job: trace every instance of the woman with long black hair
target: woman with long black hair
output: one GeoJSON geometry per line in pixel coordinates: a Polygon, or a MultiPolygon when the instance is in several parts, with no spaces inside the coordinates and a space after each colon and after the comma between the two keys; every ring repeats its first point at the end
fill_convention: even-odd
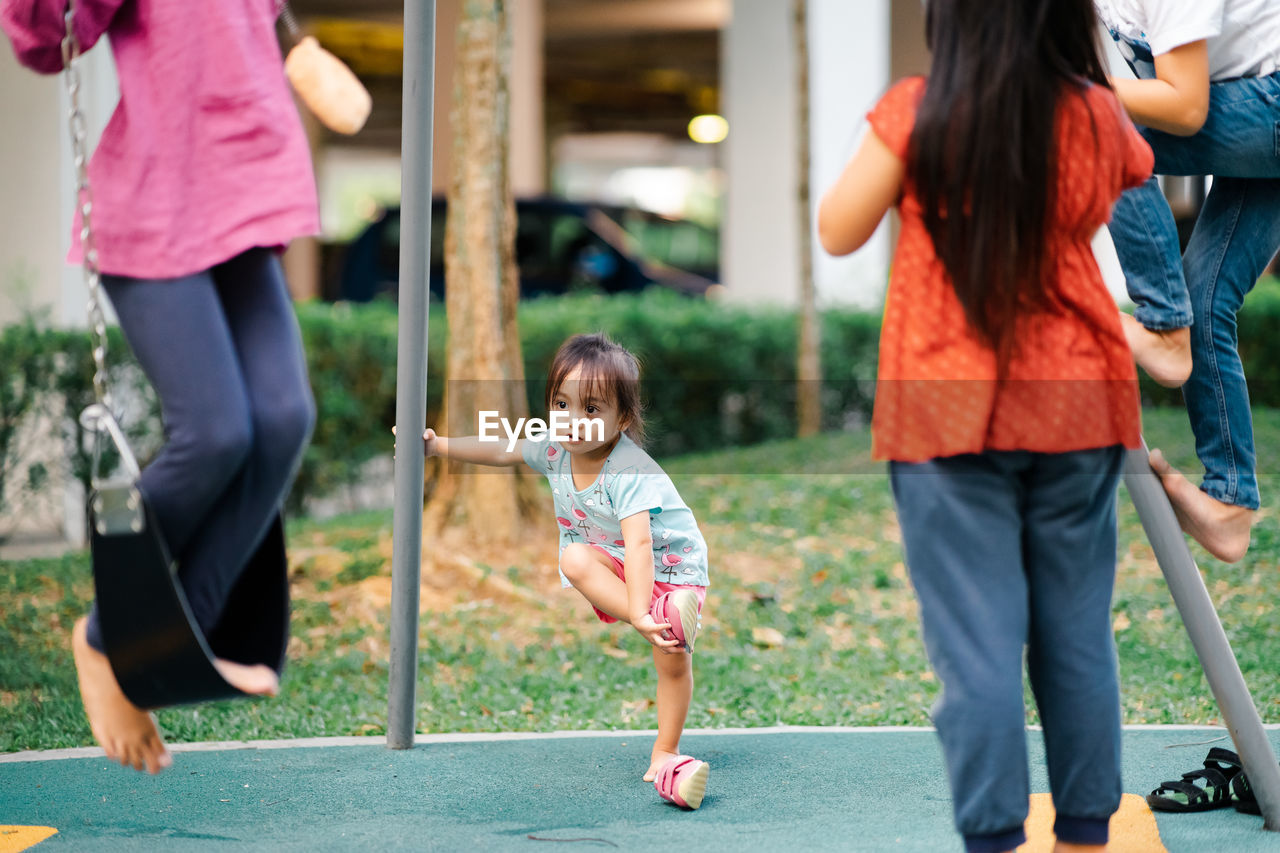
{"type": "Polygon", "coordinates": [[[897,205],[902,225],[885,306],[873,427],[873,454],[887,460],[910,574],[917,593],[926,648],[943,690],[934,713],[952,791],[956,825],[971,853],[1009,852],[1024,842],[1029,790],[1023,694],[1023,650],[1041,719],[1055,809],[1058,852],[1105,849],[1109,819],[1120,803],[1120,704],[1110,608],[1116,561],[1116,493],[1125,448],[1141,444],[1135,365],[1089,243],[1123,189],[1138,185],[1151,173],[1152,155],[1109,89],[1096,41],[1097,23],[1091,0],[929,0],[926,27],[933,60],[930,77],[901,80],[871,110],[869,132],[819,210],[819,238],[832,254],[850,253],[868,239],[890,206],[897,205]]]}

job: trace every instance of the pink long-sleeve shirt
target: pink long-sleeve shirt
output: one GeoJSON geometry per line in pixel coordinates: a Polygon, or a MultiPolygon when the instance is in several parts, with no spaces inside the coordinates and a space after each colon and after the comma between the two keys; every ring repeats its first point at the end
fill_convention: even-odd
{"type": "MultiPolygon", "coordinates": [[[[256,246],[283,246],[293,238],[318,232],[316,191],[307,141],[285,77],[275,29],[279,0],[77,0],[76,35],[84,51],[106,33],[114,53],[121,98],[90,161],[94,236],[102,272],[144,279],[172,278],[202,271],[256,246]]],[[[60,71],[66,0],[0,0],[0,21],[21,63],[44,74],[60,71]]],[[[79,260],[78,212],[71,259],[79,260]]]]}

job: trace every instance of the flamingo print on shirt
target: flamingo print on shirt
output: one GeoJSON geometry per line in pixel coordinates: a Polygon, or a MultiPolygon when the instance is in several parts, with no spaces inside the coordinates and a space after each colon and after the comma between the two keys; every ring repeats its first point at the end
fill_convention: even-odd
{"type": "MultiPolygon", "coordinates": [[[[578,489],[572,478],[571,455],[556,443],[525,441],[523,451],[525,461],[535,470],[545,474],[551,486],[562,551],[570,543],[585,543],[597,546],[618,559],[625,560],[626,544],[621,528],[621,519],[643,512],[649,517],[655,580],[707,586],[707,548],[691,511],[682,501],[668,477],[648,455],[623,434],[593,483],[585,489],[578,489]]],[[[562,585],[569,586],[562,574],[562,585]]]]}
{"type": "Polygon", "coordinates": [[[558,516],[557,521],[562,529],[562,534],[565,534],[574,539],[580,534],[575,530],[572,522],[568,519],[562,516],[558,516]]]}

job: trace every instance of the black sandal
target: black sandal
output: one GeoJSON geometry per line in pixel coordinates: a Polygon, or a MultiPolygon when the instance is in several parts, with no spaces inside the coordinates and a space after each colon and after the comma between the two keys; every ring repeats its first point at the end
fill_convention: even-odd
{"type": "MultiPolygon", "coordinates": [[[[1236,753],[1220,748],[1212,748],[1204,761],[1201,769],[1182,774],[1181,780],[1163,782],[1145,799],[1152,810],[1169,812],[1200,812],[1222,808],[1231,804],[1232,786],[1243,776],[1239,759],[1236,753]],[[1203,780],[1204,785],[1196,784],[1196,780],[1203,780]]],[[[1238,790],[1236,796],[1240,798],[1238,790]]]]}
{"type": "Polygon", "coordinates": [[[1261,815],[1261,809],[1245,773],[1241,771],[1231,780],[1231,790],[1235,797],[1234,806],[1238,812],[1255,815],[1261,815]]]}

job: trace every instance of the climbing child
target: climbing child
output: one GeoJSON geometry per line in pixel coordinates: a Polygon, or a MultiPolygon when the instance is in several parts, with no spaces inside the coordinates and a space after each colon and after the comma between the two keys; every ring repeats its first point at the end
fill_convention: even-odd
{"type": "Polygon", "coordinates": [[[1125,448],[1140,444],[1140,421],[1135,368],[1117,313],[1089,247],[1120,192],[1150,175],[1153,156],[1109,89],[1096,38],[1096,17],[1091,0],[930,0],[925,19],[933,72],[895,84],[869,113],[870,131],[819,207],[820,241],[833,255],[853,252],[869,238],[891,205],[901,213],[901,229],[885,304],[873,425],[873,453],[887,461],[909,570],[919,601],[924,641],[942,690],[934,715],[951,787],[956,825],[970,852],[1011,851],[1023,842],[1029,795],[1022,666],[1024,651],[1043,727],[1059,852],[1105,849],[1109,818],[1120,804],[1120,704],[1109,612],[1116,560],[1116,493],[1125,448]]]}
{"type": "Polygon", "coordinates": [[[483,436],[448,438],[428,429],[424,435],[426,454],[499,467],[526,463],[550,481],[560,539],[559,565],[563,584],[581,591],[602,622],[626,621],[652,645],[657,678],[658,733],[644,781],[653,781],[663,798],[695,810],[703,800],[709,765],[679,752],[679,742],[693,693],[692,653],[708,582],[707,548],[691,511],[681,499],[669,478],[640,446],[643,436],[638,363],[631,353],[602,335],[577,335],[562,344],[549,369],[547,400],[552,426],[568,440],[526,438],[514,443],[483,436]]]}
{"type": "Polygon", "coordinates": [[[1205,478],[1198,489],[1154,450],[1151,456],[1184,529],[1220,560],[1237,561],[1248,551],[1251,523],[1260,503],[1248,391],[1236,342],[1236,313],[1280,245],[1280,4],[1271,0],[1095,0],[1101,16],[1138,79],[1113,78],[1114,90],[1154,152],[1156,174],[1215,176],[1182,256],[1174,219],[1154,177],[1123,194],[1114,211],[1111,232],[1135,309],[1134,319],[1126,316],[1126,333],[1140,364],[1164,384],[1181,385],[1205,478]]]}

